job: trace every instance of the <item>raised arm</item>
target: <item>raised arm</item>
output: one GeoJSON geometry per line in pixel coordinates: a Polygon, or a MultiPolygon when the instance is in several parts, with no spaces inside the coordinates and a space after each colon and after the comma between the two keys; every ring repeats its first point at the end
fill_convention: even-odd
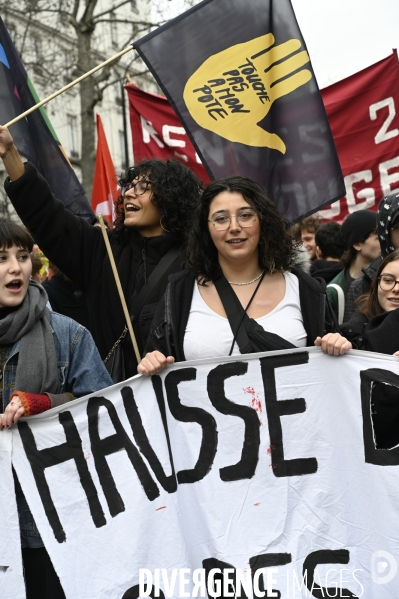
{"type": "Polygon", "coordinates": [[[25,167],[17,150],[13,142],[11,135],[6,127],[0,126],[0,156],[2,159],[7,172],[11,181],[15,181],[25,173],[25,167]]]}
{"type": "Polygon", "coordinates": [[[6,191],[17,213],[26,227],[30,230],[36,241],[46,256],[60,268],[63,273],[85,290],[89,287],[93,276],[98,276],[98,272],[93,272],[93,259],[98,265],[105,254],[105,247],[100,231],[90,225],[82,218],[75,215],[65,208],[64,204],[55,198],[47,182],[31,163],[23,163],[13,142],[12,137],[6,128],[0,126],[0,154],[9,176],[5,183],[6,191]]]}

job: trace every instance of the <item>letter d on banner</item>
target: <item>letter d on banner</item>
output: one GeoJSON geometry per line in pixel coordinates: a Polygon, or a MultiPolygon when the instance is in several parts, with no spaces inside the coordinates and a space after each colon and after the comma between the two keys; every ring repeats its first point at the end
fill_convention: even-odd
{"type": "Polygon", "coordinates": [[[151,570],[147,569],[139,569],[139,597],[146,597],[150,596],[153,583],[151,570]]]}

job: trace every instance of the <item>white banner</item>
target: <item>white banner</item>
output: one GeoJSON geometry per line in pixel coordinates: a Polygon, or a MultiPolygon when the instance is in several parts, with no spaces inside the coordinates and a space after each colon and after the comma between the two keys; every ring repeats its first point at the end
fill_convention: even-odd
{"type": "MultiPolygon", "coordinates": [[[[152,596],[179,597],[204,596],[217,591],[221,576],[215,568],[225,572],[223,597],[236,596],[242,579],[241,596],[257,596],[306,597],[364,597],[368,599],[391,599],[398,595],[399,523],[399,427],[387,445],[392,449],[376,449],[387,440],[381,438],[381,412],[386,402],[399,402],[399,359],[378,354],[355,352],[337,358],[324,355],[318,348],[295,350],[178,364],[151,379],[139,376],[46,413],[21,421],[12,431],[12,461],[42,537],[63,586],[67,599],[136,599],[153,586],[152,596]],[[167,420],[168,439],[162,419],[167,420]]],[[[0,598],[21,598],[21,560],[16,535],[16,515],[9,459],[9,430],[0,432],[0,598]]]]}

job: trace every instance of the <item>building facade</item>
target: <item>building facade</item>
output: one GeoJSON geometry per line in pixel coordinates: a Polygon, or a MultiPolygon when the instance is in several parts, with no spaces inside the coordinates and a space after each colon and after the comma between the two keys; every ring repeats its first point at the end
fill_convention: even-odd
{"type": "MultiPolygon", "coordinates": [[[[50,0],[39,2],[12,0],[0,1],[0,14],[20,54],[39,97],[43,99],[79,76],[78,63],[78,43],[76,30],[71,23],[72,18],[84,28],[85,11],[88,4],[95,5],[92,22],[94,28],[91,37],[92,65],[100,64],[148,32],[151,19],[151,3],[146,0],[133,0],[121,3],[116,0],[99,0],[89,3],[81,1],[78,13],[73,15],[73,2],[56,3],[59,9],[54,12],[55,3],[50,0]]],[[[106,71],[95,74],[103,79],[96,87],[96,103],[93,111],[101,116],[110,150],[117,173],[133,162],[132,142],[127,97],[123,89],[123,82],[128,79],[147,91],[157,91],[156,83],[133,49],[106,71]]],[[[47,114],[79,178],[81,178],[81,160],[86,148],[82,141],[80,88],[79,83],[53,100],[46,105],[47,114]]],[[[13,216],[12,208],[6,198],[3,186],[5,171],[0,164],[0,218],[13,216]]],[[[95,130],[95,118],[93,118],[93,130],[95,130]]]]}

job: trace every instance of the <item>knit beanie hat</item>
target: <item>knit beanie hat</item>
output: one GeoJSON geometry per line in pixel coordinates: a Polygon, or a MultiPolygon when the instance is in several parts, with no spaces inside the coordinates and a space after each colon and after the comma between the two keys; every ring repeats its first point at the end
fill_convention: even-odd
{"type": "Polygon", "coordinates": [[[353,244],[357,243],[370,234],[372,230],[376,229],[377,214],[368,210],[359,210],[354,212],[347,217],[343,223],[341,230],[347,249],[351,248],[353,244]]]}

